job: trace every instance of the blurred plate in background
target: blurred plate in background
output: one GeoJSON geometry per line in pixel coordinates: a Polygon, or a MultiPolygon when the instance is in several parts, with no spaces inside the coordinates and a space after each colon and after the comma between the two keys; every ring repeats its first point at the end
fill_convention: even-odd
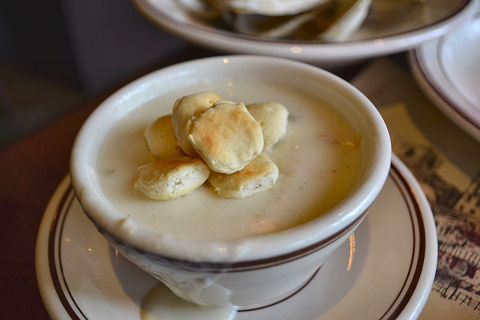
{"type": "Polygon", "coordinates": [[[417,5],[408,11],[402,10],[389,10],[382,6],[379,12],[377,3],[394,0],[373,0],[367,16],[361,27],[346,40],[337,42],[331,42],[319,40],[299,40],[286,38],[276,39],[264,37],[246,35],[233,31],[220,21],[209,19],[204,15],[196,13],[188,3],[194,3],[198,0],[133,0],[139,11],[156,24],[162,28],[194,43],[217,50],[235,53],[268,55],[277,56],[309,62],[326,68],[339,66],[358,61],[362,59],[393,53],[409,49],[422,42],[439,37],[468,19],[474,12],[474,0],[430,0],[416,1],[417,5]]]}
{"type": "Polygon", "coordinates": [[[480,141],[480,13],[478,13],[457,29],[446,35],[423,44],[410,53],[409,60],[412,71],[419,85],[426,94],[442,112],[464,130],[480,141]]]}

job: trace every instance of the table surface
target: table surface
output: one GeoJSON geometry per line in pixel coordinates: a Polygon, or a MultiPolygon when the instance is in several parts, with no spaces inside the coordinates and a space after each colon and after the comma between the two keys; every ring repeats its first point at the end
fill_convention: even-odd
{"type": "MultiPolygon", "coordinates": [[[[35,246],[37,233],[44,209],[56,187],[69,170],[69,162],[70,150],[76,135],[83,122],[97,105],[122,85],[149,71],[179,62],[219,54],[186,44],[179,52],[173,53],[162,59],[159,64],[137,74],[99,95],[85,101],[81,106],[13,145],[0,153],[0,167],[2,171],[2,182],[0,186],[0,203],[2,223],[0,223],[0,254],[4,262],[0,265],[0,298],[2,302],[0,310],[0,319],[45,319],[49,318],[39,293],[35,272],[35,246]]],[[[366,65],[368,61],[341,70],[337,73],[348,81],[366,65]]],[[[405,70],[405,54],[387,57],[398,64],[405,70]]]]}

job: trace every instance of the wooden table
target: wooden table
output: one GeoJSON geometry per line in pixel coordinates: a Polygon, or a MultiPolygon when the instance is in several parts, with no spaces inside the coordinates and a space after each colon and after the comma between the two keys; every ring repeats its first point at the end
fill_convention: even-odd
{"type": "Polygon", "coordinates": [[[87,102],[81,107],[51,124],[18,142],[0,154],[0,167],[2,171],[0,194],[1,221],[0,226],[0,252],[3,262],[1,266],[0,296],[2,303],[0,310],[0,319],[49,319],[38,290],[35,273],[35,247],[37,232],[43,213],[49,199],[59,182],[68,172],[70,150],[75,136],[82,123],[94,108],[106,95],[102,95],[87,102]]]}

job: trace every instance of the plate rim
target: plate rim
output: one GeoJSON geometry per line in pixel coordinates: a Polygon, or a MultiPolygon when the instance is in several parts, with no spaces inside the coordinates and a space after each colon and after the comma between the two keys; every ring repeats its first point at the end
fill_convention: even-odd
{"type": "Polygon", "coordinates": [[[155,25],[186,40],[215,50],[222,49],[228,52],[244,54],[260,54],[284,57],[313,62],[338,61],[367,58],[396,52],[410,48],[422,42],[439,37],[456,26],[460,24],[474,12],[476,0],[462,0],[458,7],[443,18],[423,27],[419,27],[406,31],[396,33],[380,38],[339,42],[325,42],[313,43],[309,41],[268,40],[239,34],[205,26],[197,26],[182,21],[178,21],[157,10],[150,0],[131,0],[138,11],[149,21],[155,25]],[[351,56],[353,51],[355,55],[351,56]]]}
{"type": "MultiPolygon", "coordinates": [[[[442,47],[442,43],[452,34],[449,34],[422,44],[411,50],[408,54],[408,62],[414,78],[424,93],[443,114],[453,121],[456,125],[476,139],[480,142],[480,122],[472,118],[469,114],[465,112],[461,102],[451,95],[439,79],[434,78],[437,73],[433,71],[430,63],[434,63],[441,70],[440,77],[445,78],[448,82],[448,77],[443,71],[438,60],[425,62],[425,54],[426,50],[434,50],[438,53],[435,55],[437,58],[442,47]]],[[[453,87],[450,89],[463,98],[462,94],[453,87]]],[[[466,98],[463,103],[472,104],[466,98]]],[[[480,19],[480,13],[478,13],[475,19],[480,19]]]]}
{"type": "MultiPolygon", "coordinates": [[[[410,281],[415,281],[415,286],[409,285],[407,293],[402,295],[403,289],[399,292],[400,302],[387,319],[393,319],[397,318],[415,319],[421,312],[431,291],[437,263],[437,247],[436,230],[433,215],[425,195],[417,181],[407,167],[394,155],[389,176],[392,177],[392,170],[398,176],[418,211],[419,229],[423,230],[424,236],[424,257],[418,257],[424,261],[419,262],[413,276],[417,278],[410,281]]],[[[53,254],[49,253],[52,243],[56,241],[54,225],[58,222],[66,203],[73,200],[74,196],[70,189],[71,183],[68,174],[61,182],[53,194],[44,212],[37,236],[35,262],[38,287],[43,301],[50,316],[55,319],[79,319],[68,300],[59,296],[58,290],[62,290],[60,284],[54,285],[52,272],[53,254]]],[[[399,300],[397,297],[392,304],[392,306],[399,300]]],[[[389,313],[391,307],[385,312],[384,316],[389,313]]],[[[404,282],[408,282],[409,274],[404,282]]],[[[395,180],[396,188],[400,189],[395,180]]],[[[405,195],[401,194],[406,202],[405,195]]]]}

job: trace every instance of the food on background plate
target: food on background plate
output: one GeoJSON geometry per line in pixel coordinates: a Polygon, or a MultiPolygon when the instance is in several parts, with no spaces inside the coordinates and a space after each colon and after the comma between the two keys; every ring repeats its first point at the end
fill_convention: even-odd
{"type": "Polygon", "coordinates": [[[176,0],[192,14],[219,27],[232,30],[241,34],[270,39],[317,40],[332,42],[344,41],[349,40],[358,29],[367,22],[382,23],[387,25],[393,21],[400,20],[414,10],[424,8],[427,0],[285,0],[281,1],[275,0],[176,0]]]}
{"type": "Polygon", "coordinates": [[[275,16],[293,14],[306,11],[331,0],[256,0],[204,0],[212,6],[221,10],[224,9],[240,13],[251,14],[260,14],[268,16],[275,16]]]}
{"type": "Polygon", "coordinates": [[[270,38],[289,38],[301,40],[316,39],[330,41],[336,41],[345,40],[349,37],[360,27],[367,15],[371,0],[331,0],[307,11],[286,15],[276,16],[268,16],[256,14],[242,13],[231,11],[222,11],[221,16],[223,21],[237,32],[248,35],[270,38]]]}

